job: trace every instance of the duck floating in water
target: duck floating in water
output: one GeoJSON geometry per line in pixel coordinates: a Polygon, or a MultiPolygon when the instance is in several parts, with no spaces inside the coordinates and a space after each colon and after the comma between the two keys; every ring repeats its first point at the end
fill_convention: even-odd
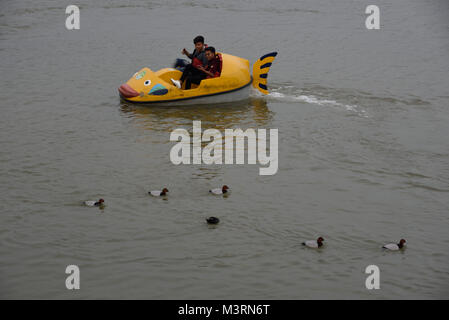
{"type": "Polygon", "coordinates": [[[218,224],[220,220],[219,219],[219,218],[214,217],[210,217],[206,219],[207,223],[210,224],[218,224]]]}
{"type": "Polygon", "coordinates": [[[104,199],[99,199],[98,201],[92,200],[84,201],[84,204],[87,206],[92,207],[96,206],[100,206],[104,205],[104,199]]]}
{"type": "Polygon", "coordinates": [[[393,251],[397,251],[405,247],[406,240],[402,239],[401,239],[398,244],[393,243],[387,244],[386,244],[381,248],[393,251]]]}
{"type": "Polygon", "coordinates": [[[166,194],[170,191],[166,188],[165,187],[162,191],[158,190],[148,192],[150,195],[155,197],[166,196],[166,194]]]}
{"type": "Polygon", "coordinates": [[[321,237],[320,237],[316,240],[309,240],[302,243],[302,245],[312,248],[320,248],[324,245],[323,244],[322,242],[325,240],[321,237]]]}
{"type": "Polygon", "coordinates": [[[225,185],[221,188],[217,188],[209,190],[210,193],[217,195],[225,194],[228,193],[229,187],[226,185],[225,185]]]}

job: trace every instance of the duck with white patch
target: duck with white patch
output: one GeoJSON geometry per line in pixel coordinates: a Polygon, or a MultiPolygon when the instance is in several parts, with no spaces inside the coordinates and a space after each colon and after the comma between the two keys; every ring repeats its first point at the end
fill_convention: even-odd
{"type": "Polygon", "coordinates": [[[385,244],[382,248],[385,249],[392,251],[397,251],[402,249],[406,247],[405,246],[406,240],[405,239],[401,239],[398,244],[394,243],[385,244]]]}
{"type": "Polygon", "coordinates": [[[228,193],[229,187],[226,185],[225,185],[221,188],[217,188],[209,190],[209,192],[216,195],[220,195],[228,193]]]}
{"type": "Polygon", "coordinates": [[[104,204],[104,199],[99,199],[98,201],[92,200],[88,200],[83,202],[84,204],[85,205],[91,207],[98,206],[96,207],[103,206],[104,204]]]}
{"type": "Polygon", "coordinates": [[[302,243],[302,245],[303,245],[310,248],[321,248],[323,245],[324,238],[320,237],[316,240],[309,240],[302,243]]]}
{"type": "Polygon", "coordinates": [[[163,188],[163,190],[161,191],[159,190],[151,191],[147,192],[152,196],[157,197],[166,196],[169,191],[167,188],[163,188]]]}

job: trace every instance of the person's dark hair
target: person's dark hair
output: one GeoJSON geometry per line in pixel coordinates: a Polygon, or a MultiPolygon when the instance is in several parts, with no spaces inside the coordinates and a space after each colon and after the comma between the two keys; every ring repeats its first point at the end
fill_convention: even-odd
{"type": "Polygon", "coordinates": [[[203,43],[204,45],[204,37],[202,36],[199,36],[195,37],[193,41],[194,43],[195,44],[199,42],[203,43]]]}
{"type": "Polygon", "coordinates": [[[211,51],[214,55],[216,52],[216,51],[214,47],[210,46],[206,48],[205,51],[211,51]]]}

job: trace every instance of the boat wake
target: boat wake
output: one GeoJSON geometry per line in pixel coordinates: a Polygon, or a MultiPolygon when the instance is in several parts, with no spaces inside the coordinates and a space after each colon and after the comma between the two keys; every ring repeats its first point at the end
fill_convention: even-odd
{"type": "Polygon", "coordinates": [[[301,102],[320,106],[331,107],[350,112],[358,116],[363,117],[369,117],[368,113],[361,107],[355,104],[349,103],[340,102],[331,98],[325,97],[319,92],[313,93],[306,89],[301,90],[293,86],[279,86],[277,87],[271,87],[270,92],[267,96],[268,100],[281,101],[285,102],[294,103],[301,102]]]}

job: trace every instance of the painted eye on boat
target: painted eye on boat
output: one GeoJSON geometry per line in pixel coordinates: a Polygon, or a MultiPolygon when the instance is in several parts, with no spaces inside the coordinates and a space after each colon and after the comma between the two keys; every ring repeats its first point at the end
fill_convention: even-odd
{"type": "Polygon", "coordinates": [[[151,84],[151,80],[146,80],[144,83],[145,86],[149,86],[151,84]]]}

